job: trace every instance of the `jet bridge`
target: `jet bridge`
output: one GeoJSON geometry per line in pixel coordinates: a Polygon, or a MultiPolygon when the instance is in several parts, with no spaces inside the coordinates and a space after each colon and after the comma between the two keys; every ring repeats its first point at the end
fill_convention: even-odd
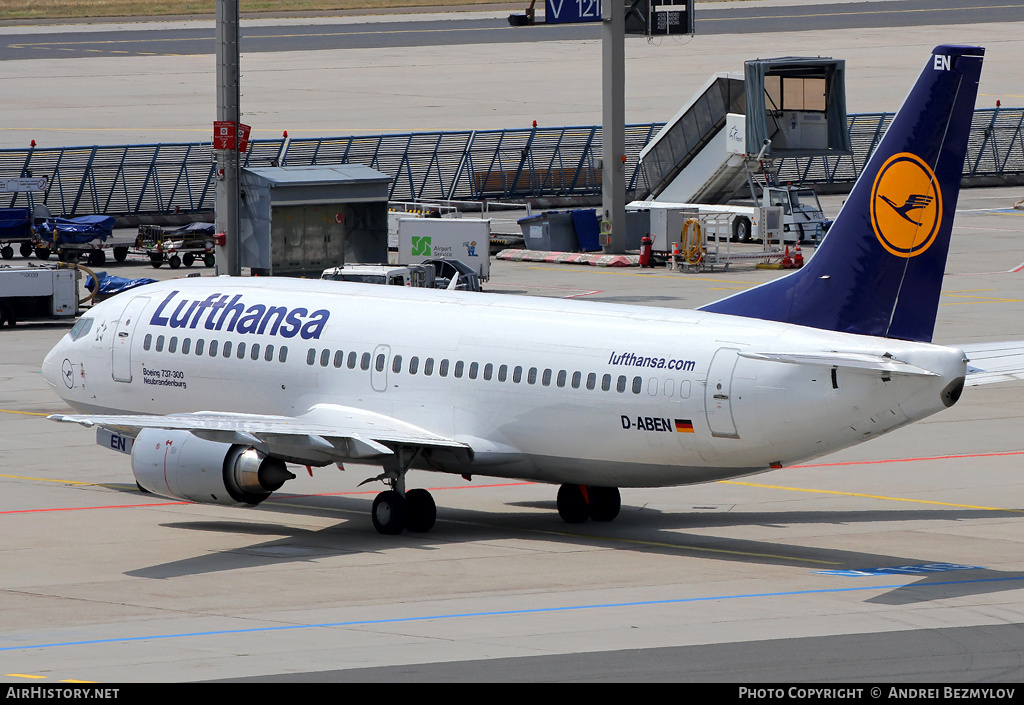
{"type": "Polygon", "coordinates": [[[725,203],[750,181],[750,175],[775,158],[837,155],[851,152],[847,123],[845,99],[845,61],[826,58],[789,57],[745,62],[744,73],[716,73],[641,152],[641,160],[651,188],[645,199],[683,203],[725,203]]]}

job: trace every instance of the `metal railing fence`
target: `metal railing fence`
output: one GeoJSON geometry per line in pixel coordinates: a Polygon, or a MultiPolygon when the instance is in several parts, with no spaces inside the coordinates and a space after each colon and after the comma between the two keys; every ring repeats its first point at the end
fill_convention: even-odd
{"type": "MultiPolygon", "coordinates": [[[[351,163],[364,164],[392,176],[391,201],[497,200],[598,195],[601,189],[601,126],[581,126],[503,130],[415,133],[349,137],[253,140],[244,159],[244,166],[284,166],[351,163]]],[[[214,209],[215,168],[211,143],[184,143],[0,150],[0,178],[46,176],[49,180],[45,194],[0,193],[0,207],[20,207],[42,202],[56,215],[108,214],[117,216],[207,211],[214,209]]],[[[1024,177],[1024,107],[976,110],[963,176],[1024,177]]],[[[779,179],[797,183],[842,185],[854,182],[894,116],[888,112],[848,116],[853,154],[835,157],[792,158],[779,161],[779,179]]],[[[637,156],[664,123],[627,125],[626,190],[642,195],[650,186],[637,156]]]]}

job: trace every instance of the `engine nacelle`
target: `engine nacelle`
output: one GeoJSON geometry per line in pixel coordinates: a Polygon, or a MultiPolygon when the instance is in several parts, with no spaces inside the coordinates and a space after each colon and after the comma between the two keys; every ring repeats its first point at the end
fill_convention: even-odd
{"type": "Polygon", "coordinates": [[[132,470],[139,485],[156,495],[202,503],[228,505],[256,505],[268,497],[286,481],[295,477],[280,459],[263,456],[251,447],[214,442],[198,438],[187,431],[143,429],[136,438],[132,451],[132,470]]]}

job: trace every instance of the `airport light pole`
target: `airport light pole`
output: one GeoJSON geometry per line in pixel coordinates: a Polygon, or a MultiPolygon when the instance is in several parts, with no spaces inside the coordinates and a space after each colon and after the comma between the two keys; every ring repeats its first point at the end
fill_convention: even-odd
{"type": "Polygon", "coordinates": [[[603,235],[601,244],[605,252],[611,254],[623,254],[626,249],[625,214],[625,64],[624,56],[625,9],[623,0],[602,0],[602,9],[602,220],[610,222],[611,230],[609,235],[603,235]]]}
{"type": "Polygon", "coordinates": [[[234,136],[231,149],[216,149],[217,184],[215,198],[216,232],[227,234],[223,245],[218,245],[216,257],[218,274],[241,275],[239,244],[240,234],[239,200],[240,190],[239,166],[240,79],[239,42],[239,0],[216,0],[217,99],[217,121],[232,124],[234,136]]]}

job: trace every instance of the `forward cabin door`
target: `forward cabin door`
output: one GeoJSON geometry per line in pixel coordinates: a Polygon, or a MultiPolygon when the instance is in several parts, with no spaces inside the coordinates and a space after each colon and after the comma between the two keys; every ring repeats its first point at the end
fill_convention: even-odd
{"type": "Polygon", "coordinates": [[[149,297],[140,296],[132,298],[126,304],[119,318],[115,323],[115,330],[112,342],[112,376],[115,381],[132,382],[131,359],[131,350],[133,335],[136,325],[143,311],[149,302],[149,297]]]}

